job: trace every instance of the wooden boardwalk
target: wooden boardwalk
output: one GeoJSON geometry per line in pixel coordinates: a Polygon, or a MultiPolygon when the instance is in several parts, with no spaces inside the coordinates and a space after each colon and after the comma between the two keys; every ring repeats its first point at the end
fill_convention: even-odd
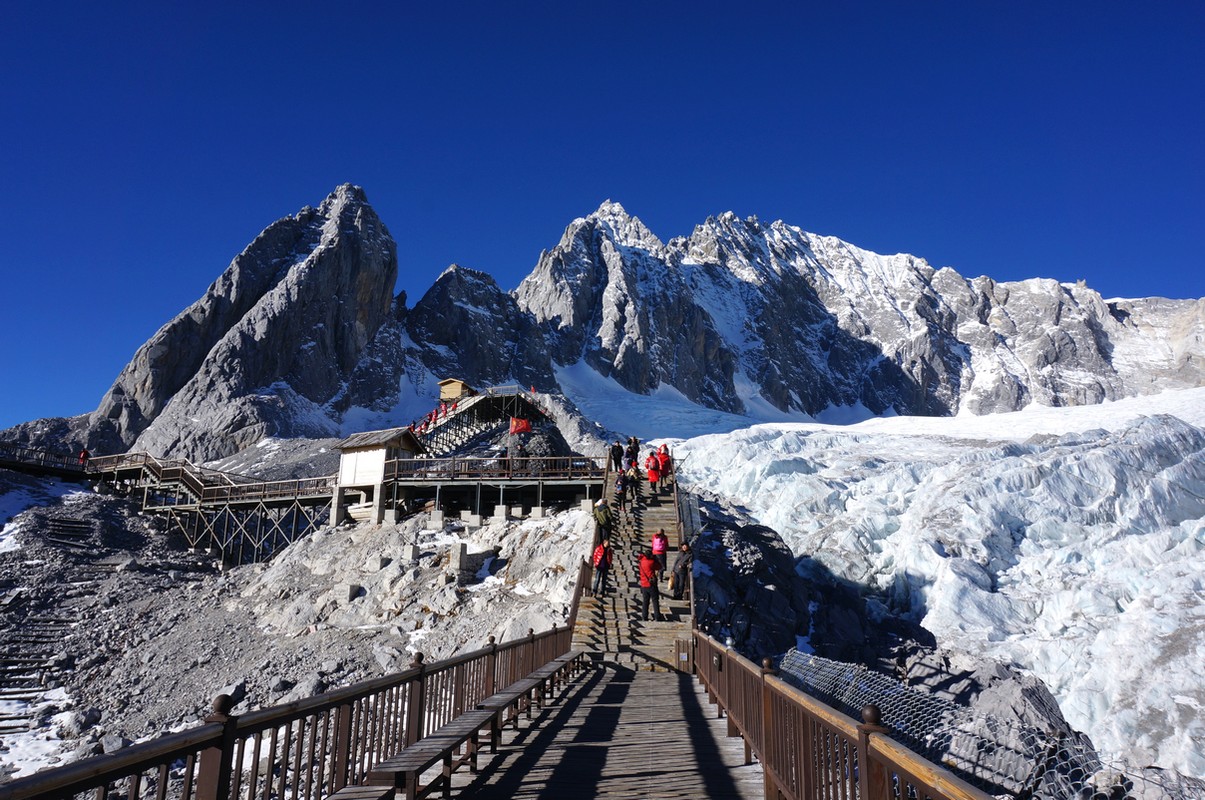
{"type": "MultiPolygon", "coordinates": [[[[657,528],[664,528],[670,539],[670,565],[679,542],[674,490],[653,499],[645,485],[632,513],[617,515],[612,540],[616,550],[611,593],[605,598],[583,597],[574,638],[575,647],[592,653],[595,666],[577,678],[531,725],[510,733],[497,754],[482,753],[479,774],[456,774],[457,798],[555,800],[566,798],[607,798],[673,800],[680,798],[764,798],[761,765],[747,764],[743,740],[726,736],[727,726],[692,675],[675,671],[675,639],[690,637],[690,605],[662,596],[662,610],[668,621],[640,621],[635,556],[657,528]]],[[[612,501],[609,485],[605,496],[612,501]]]]}
{"type": "Polygon", "coordinates": [[[763,779],[760,764],[746,765],[743,740],[726,736],[727,720],[717,718],[716,710],[692,676],[668,671],[638,671],[603,666],[584,672],[530,725],[525,722],[519,731],[508,731],[497,754],[482,753],[478,774],[456,773],[453,794],[457,798],[555,800],[582,798],[611,798],[663,800],[682,798],[763,798],[763,779]]]}

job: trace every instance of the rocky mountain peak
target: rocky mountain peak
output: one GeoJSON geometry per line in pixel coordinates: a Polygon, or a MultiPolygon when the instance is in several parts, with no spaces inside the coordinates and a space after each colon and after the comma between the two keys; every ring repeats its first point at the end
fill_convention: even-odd
{"type": "Polygon", "coordinates": [[[502,291],[488,273],[453,264],[408,313],[403,297],[390,297],[397,274],[396,246],[359,187],[344,183],[318,205],[269,225],[229,266],[204,295],[140,348],[88,421],[89,445],[100,452],[127,446],[202,461],[222,456],[269,436],[330,435],[354,406],[385,414],[398,405],[405,380],[421,393],[433,377],[455,374],[480,384],[510,381],[556,389],[555,365],[583,364],[634,393],[647,394],[666,384],[701,406],[739,413],[753,406],[839,419],[885,413],[940,414],[1013,410],[1034,402],[1048,405],[1093,403],[1161,388],[1199,385],[1205,372],[1205,301],[1104,300],[1090,288],[1044,280],[1004,283],[964,277],[907,254],[884,256],[786,224],[723,212],[664,245],[641,221],[612,200],[573,222],[512,294],[502,291]]]}
{"type": "Polygon", "coordinates": [[[93,415],[94,425],[110,428],[123,444],[157,454],[208,460],[227,455],[286,428],[296,433],[295,420],[307,418],[341,390],[364,349],[389,314],[397,271],[396,245],[359,188],[345,183],[329,195],[315,211],[307,210],[269,225],[231,264],[200,299],[158,331],[138,352],[119,376],[93,415]]]}
{"type": "Polygon", "coordinates": [[[333,209],[337,206],[346,206],[350,204],[368,204],[368,199],[363,187],[349,183],[344,183],[335,188],[323,201],[319,208],[319,213],[328,216],[332,214],[333,209]]]}
{"type": "Polygon", "coordinates": [[[566,234],[575,229],[589,231],[591,235],[603,236],[619,247],[633,247],[659,251],[663,246],[659,238],[648,229],[640,219],[627,213],[621,204],[608,200],[602,203],[597,210],[586,217],[577,219],[567,229],[566,234]]]}

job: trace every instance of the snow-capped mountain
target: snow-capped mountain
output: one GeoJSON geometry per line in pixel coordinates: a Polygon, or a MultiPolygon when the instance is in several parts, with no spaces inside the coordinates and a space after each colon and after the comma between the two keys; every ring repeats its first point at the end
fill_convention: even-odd
{"type": "Polygon", "coordinates": [[[1200,384],[1205,373],[1205,300],[1105,300],[1086,286],[1036,279],[1013,283],[968,278],[910,255],[881,256],[780,222],[767,225],[729,213],[708,219],[689,235],[665,243],[613,201],[571,224],[514,292],[504,292],[487,273],[453,266],[408,310],[405,295],[391,297],[398,270],[396,245],[358,187],[343,185],[321,204],[270,225],[197,301],[140,348],[89,419],[20,427],[9,436],[29,442],[67,438],[104,452],[129,448],[205,461],[227,456],[267,436],[330,436],[371,425],[405,424],[428,405],[436,380],[453,374],[476,384],[515,382],[562,394],[565,370],[587,369],[641,396],[669,390],[707,408],[751,418],[846,420],[881,414],[990,413],[1038,405],[1080,405],[1200,384]]]}
{"type": "Polygon", "coordinates": [[[137,351],[91,417],[94,430],[114,435],[126,447],[161,454],[210,459],[232,454],[272,434],[323,436],[338,432],[327,410],[343,397],[350,377],[378,329],[388,317],[397,270],[396,245],[358,187],[340,186],[317,209],[307,208],[268,227],[230,265],[201,298],[168,323],[137,351]]]}
{"type": "Polygon", "coordinates": [[[870,413],[952,414],[1018,410],[1033,402],[1051,406],[1088,404],[1168,388],[1199,385],[1205,372],[1205,301],[1105,301],[1092,289],[1042,279],[999,284],[987,278],[968,280],[949,268],[935,269],[923,260],[909,255],[883,256],[779,222],[766,225],[728,213],[708,220],[687,236],[664,244],[616,203],[605,203],[595,214],[576,220],[515,292],[518,303],[542,325],[554,360],[564,367],[579,361],[641,395],[665,384],[708,408],[743,413],[753,397],[783,411],[819,416],[838,408],[860,406],[870,413]]]}

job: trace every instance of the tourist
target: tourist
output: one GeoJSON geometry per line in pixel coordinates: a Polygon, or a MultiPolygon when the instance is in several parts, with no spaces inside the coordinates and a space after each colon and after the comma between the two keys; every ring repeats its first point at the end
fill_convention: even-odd
{"type": "Polygon", "coordinates": [[[655,453],[651,450],[644,463],[650,488],[650,497],[655,497],[658,492],[658,484],[660,477],[660,463],[655,453]]]}
{"type": "Polygon", "coordinates": [[[668,450],[667,445],[663,444],[658,448],[657,455],[663,490],[664,489],[668,490],[668,482],[672,472],[672,460],[668,450]]]}
{"type": "Polygon", "coordinates": [[[614,470],[619,471],[623,470],[624,449],[618,438],[611,447],[610,452],[612,465],[614,470]]]}
{"type": "Polygon", "coordinates": [[[618,509],[626,515],[628,513],[627,504],[627,476],[622,471],[617,475],[614,487],[614,496],[616,500],[618,509]]]}
{"type": "Polygon", "coordinates": [[[604,596],[607,592],[607,577],[613,561],[613,552],[608,538],[604,536],[595,549],[593,556],[594,577],[592,587],[591,594],[595,596],[604,596]]]}
{"type": "Polygon", "coordinates": [[[626,474],[626,484],[631,497],[632,503],[634,507],[640,496],[640,491],[641,477],[634,461],[631,461],[626,474]]]}
{"type": "Polygon", "coordinates": [[[640,554],[638,568],[640,589],[642,596],[642,620],[649,621],[649,606],[651,601],[653,608],[655,620],[661,620],[661,614],[659,600],[659,592],[657,582],[657,562],[650,551],[646,550],[640,554]]]}
{"type": "Polygon", "coordinates": [[[689,587],[689,578],[694,556],[688,543],[682,542],[679,547],[679,551],[672,568],[669,589],[674,600],[681,600],[689,587]]]}
{"type": "Polygon", "coordinates": [[[663,528],[653,534],[651,544],[651,551],[658,564],[659,579],[663,579],[666,569],[667,561],[668,539],[663,528]]]}
{"type": "Polygon", "coordinates": [[[595,504],[593,514],[604,536],[610,536],[612,529],[612,518],[611,509],[606,504],[605,500],[600,498],[595,504]]]}

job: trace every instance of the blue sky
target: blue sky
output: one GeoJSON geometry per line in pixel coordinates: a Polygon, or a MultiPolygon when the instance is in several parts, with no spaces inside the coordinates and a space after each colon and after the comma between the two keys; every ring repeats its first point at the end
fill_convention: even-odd
{"type": "Polygon", "coordinates": [[[400,281],[412,304],[450,262],[485,270],[512,289],[571,221],[613,198],[665,240],[724,210],[789,223],[882,253],[909,252],[972,277],[1083,279],[1106,296],[1205,297],[1199,241],[1205,215],[1205,4],[1193,2],[515,3],[118,3],[10,4],[0,36],[0,157],[4,340],[0,353],[0,425],[91,410],[139,345],[201,294],[257,233],[274,220],[320,202],[339,182],[359,183],[399,244],[400,281]]]}

